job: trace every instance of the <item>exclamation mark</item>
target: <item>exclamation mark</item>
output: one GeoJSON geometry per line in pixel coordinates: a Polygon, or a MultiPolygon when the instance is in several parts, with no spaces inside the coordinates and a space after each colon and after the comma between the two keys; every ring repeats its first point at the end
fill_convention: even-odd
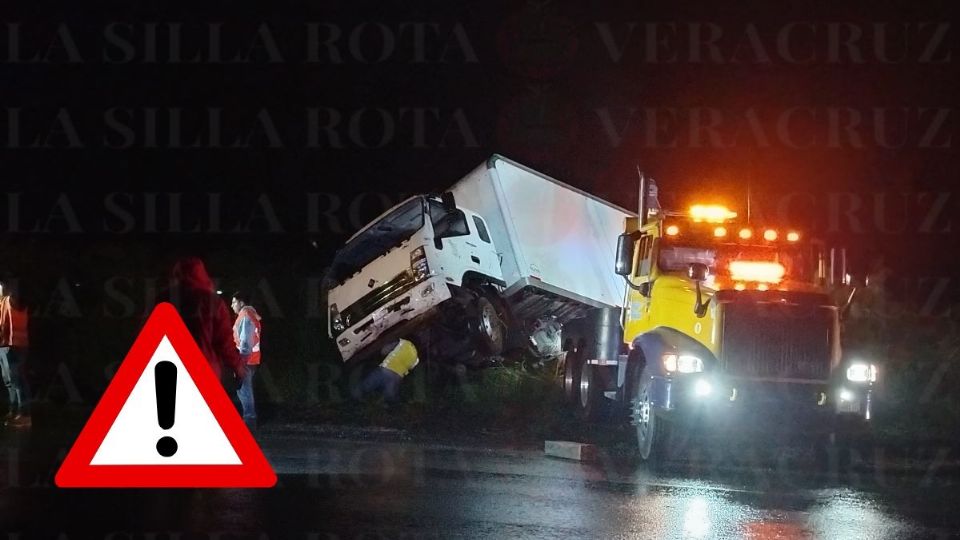
{"type": "MultiPolygon", "coordinates": [[[[176,389],[177,377],[177,368],[175,364],[169,361],[159,361],[155,367],[155,384],[158,425],[165,430],[172,428],[175,421],[176,389]]],[[[175,439],[169,436],[164,436],[157,441],[156,448],[159,454],[164,457],[172,457],[177,451],[178,445],[175,439]]]]}

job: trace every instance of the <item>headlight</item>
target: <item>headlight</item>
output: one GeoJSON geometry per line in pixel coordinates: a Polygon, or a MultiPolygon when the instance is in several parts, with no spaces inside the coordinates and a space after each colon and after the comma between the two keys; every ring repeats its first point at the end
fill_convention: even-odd
{"type": "Polygon", "coordinates": [[[411,269],[416,279],[419,280],[423,279],[429,276],[430,272],[428,262],[426,258],[425,248],[421,246],[411,252],[410,259],[411,269]]]}
{"type": "Polygon", "coordinates": [[[332,304],[330,307],[330,317],[333,329],[337,332],[342,332],[345,328],[336,304],[332,304]]]}
{"type": "Polygon", "coordinates": [[[846,369],[846,376],[849,381],[854,382],[876,382],[877,378],[877,369],[875,365],[862,362],[854,362],[846,369]]]}
{"type": "Polygon", "coordinates": [[[672,373],[676,372],[683,373],[693,373],[702,372],[704,368],[702,360],[698,357],[687,355],[678,355],[670,353],[663,355],[663,364],[666,371],[672,373]]]}

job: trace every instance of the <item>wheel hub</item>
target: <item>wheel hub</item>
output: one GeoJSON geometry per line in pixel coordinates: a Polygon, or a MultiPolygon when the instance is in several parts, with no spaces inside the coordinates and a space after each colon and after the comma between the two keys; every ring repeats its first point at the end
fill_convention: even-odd
{"type": "Polygon", "coordinates": [[[481,317],[480,317],[482,329],[487,336],[494,336],[494,324],[492,315],[490,309],[485,307],[481,312],[481,317]]]}

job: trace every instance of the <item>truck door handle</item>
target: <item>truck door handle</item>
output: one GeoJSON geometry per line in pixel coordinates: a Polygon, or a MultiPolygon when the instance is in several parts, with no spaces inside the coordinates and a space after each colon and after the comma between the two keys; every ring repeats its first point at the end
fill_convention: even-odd
{"type": "Polygon", "coordinates": [[[479,265],[480,264],[480,260],[479,258],[475,256],[471,256],[471,260],[475,263],[479,265]]]}

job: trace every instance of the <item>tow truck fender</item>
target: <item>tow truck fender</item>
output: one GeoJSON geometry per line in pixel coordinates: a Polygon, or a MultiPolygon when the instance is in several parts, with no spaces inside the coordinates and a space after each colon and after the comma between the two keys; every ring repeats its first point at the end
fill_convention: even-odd
{"type": "MultiPolygon", "coordinates": [[[[660,408],[671,408],[671,391],[672,377],[665,369],[661,361],[662,356],[669,353],[680,354],[688,354],[699,357],[704,363],[704,371],[711,371],[717,369],[719,364],[715,356],[699,342],[677,330],[667,327],[658,327],[635,337],[632,343],[632,350],[641,352],[642,358],[638,358],[636,354],[631,355],[631,361],[643,362],[642,368],[638,365],[636,369],[642,369],[639,379],[635,382],[630,380],[626,381],[627,384],[635,384],[650,379],[652,384],[651,393],[651,400],[654,406],[660,408]]],[[[632,390],[628,388],[628,396],[632,394],[632,390]]]]}

